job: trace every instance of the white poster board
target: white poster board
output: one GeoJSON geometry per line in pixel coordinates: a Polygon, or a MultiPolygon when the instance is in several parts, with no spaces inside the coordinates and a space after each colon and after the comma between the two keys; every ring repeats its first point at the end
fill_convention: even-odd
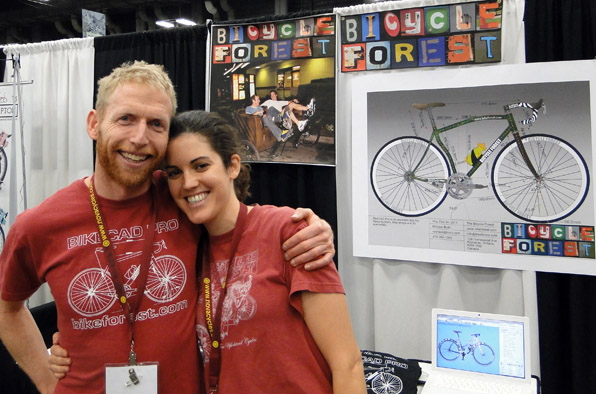
{"type": "Polygon", "coordinates": [[[358,256],[528,270],[596,274],[594,247],[593,139],[594,115],[591,105],[596,67],[593,60],[542,64],[504,65],[454,69],[418,70],[366,75],[354,81],[352,108],[354,254],[358,256]],[[527,159],[515,141],[513,129],[518,130],[527,159]],[[504,109],[505,105],[523,103],[521,107],[504,109]],[[528,108],[526,103],[534,104],[538,111],[528,108]],[[527,121],[537,115],[535,122],[527,121]],[[533,172],[527,161],[535,167],[533,172]]]}

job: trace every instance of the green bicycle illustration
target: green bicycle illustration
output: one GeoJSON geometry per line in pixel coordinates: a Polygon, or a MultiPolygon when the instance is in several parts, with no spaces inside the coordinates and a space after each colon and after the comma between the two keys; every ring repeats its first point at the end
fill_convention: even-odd
{"type": "Polygon", "coordinates": [[[518,218],[531,222],[544,223],[555,222],[566,218],[578,209],[585,199],[589,188],[589,173],[585,162],[578,150],[561,138],[545,134],[535,134],[521,135],[511,110],[520,108],[531,111],[530,117],[519,122],[531,126],[538,118],[539,110],[545,110],[545,105],[542,99],[535,103],[520,102],[504,105],[504,114],[466,116],[463,120],[438,128],[431,109],[446,106],[442,103],[411,104],[413,107],[428,114],[432,127],[432,133],[429,140],[415,136],[399,137],[388,142],[376,153],[371,166],[371,183],[375,195],[384,207],[396,214],[411,217],[426,215],[439,207],[448,195],[459,200],[469,197],[473,190],[487,188],[488,185],[475,184],[471,177],[487,160],[494,153],[498,153],[494,161],[491,173],[491,182],[494,193],[500,204],[509,212],[518,218]],[[458,171],[453,155],[441,138],[442,134],[471,123],[497,120],[506,121],[507,126],[491,145],[478,144],[466,161],[473,167],[466,173],[458,171]],[[514,139],[501,149],[501,144],[511,135],[514,139]]]}
{"type": "Polygon", "coordinates": [[[471,339],[463,346],[460,336],[461,331],[455,330],[454,331],[457,335],[457,339],[446,338],[441,341],[438,346],[441,357],[448,361],[453,361],[460,357],[464,361],[465,356],[471,353],[476,362],[481,365],[489,365],[495,360],[495,351],[487,344],[479,340],[480,334],[471,334],[471,339]]]}

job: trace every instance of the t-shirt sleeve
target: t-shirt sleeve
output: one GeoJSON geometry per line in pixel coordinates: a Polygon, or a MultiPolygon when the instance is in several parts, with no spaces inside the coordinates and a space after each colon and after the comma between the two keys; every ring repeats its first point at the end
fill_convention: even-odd
{"type": "Polygon", "coordinates": [[[17,217],[17,219],[11,227],[6,239],[4,247],[0,256],[0,284],[1,298],[6,301],[22,301],[28,298],[41,286],[43,282],[39,277],[35,267],[34,260],[31,253],[31,249],[24,224],[21,218],[17,217]]]}
{"type": "MultiPolygon", "coordinates": [[[[302,314],[302,306],[300,294],[303,291],[308,291],[316,293],[337,293],[346,294],[334,262],[320,269],[312,271],[307,271],[303,265],[293,268],[289,262],[285,262],[284,269],[286,279],[289,289],[290,304],[302,314]]],[[[281,236],[282,243],[296,233],[307,226],[305,222],[293,223],[290,218],[291,212],[287,217],[287,221],[283,223],[282,227],[281,236]]]]}

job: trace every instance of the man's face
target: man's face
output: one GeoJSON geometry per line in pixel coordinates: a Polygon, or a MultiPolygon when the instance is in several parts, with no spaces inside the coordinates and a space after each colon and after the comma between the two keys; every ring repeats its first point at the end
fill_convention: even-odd
{"type": "Polygon", "coordinates": [[[278,99],[278,97],[277,93],[272,91],[273,92],[270,92],[271,99],[275,101],[279,100],[278,99]]]}
{"type": "Polygon", "coordinates": [[[169,126],[172,113],[172,106],[170,98],[162,90],[138,83],[124,83],[116,88],[112,94],[102,114],[92,112],[88,121],[88,130],[93,139],[97,139],[97,157],[100,168],[110,179],[118,184],[127,188],[135,188],[144,186],[150,181],[152,172],[161,164],[167,147],[169,126]],[[95,114],[95,122],[91,117],[95,114]]]}
{"type": "Polygon", "coordinates": [[[255,107],[259,106],[260,102],[260,98],[259,96],[255,96],[253,99],[253,106],[255,107]]]}

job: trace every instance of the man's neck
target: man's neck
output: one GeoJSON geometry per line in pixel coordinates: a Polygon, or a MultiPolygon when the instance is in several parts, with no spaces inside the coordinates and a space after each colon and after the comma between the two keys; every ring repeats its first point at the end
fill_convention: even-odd
{"type": "MultiPolygon", "coordinates": [[[[96,194],[103,198],[116,201],[121,201],[137,197],[147,192],[151,184],[151,179],[149,179],[142,185],[133,187],[129,187],[122,185],[101,171],[97,165],[94,175],[94,188],[96,194]]],[[[88,187],[92,177],[88,176],[85,180],[85,183],[88,187]]]]}

